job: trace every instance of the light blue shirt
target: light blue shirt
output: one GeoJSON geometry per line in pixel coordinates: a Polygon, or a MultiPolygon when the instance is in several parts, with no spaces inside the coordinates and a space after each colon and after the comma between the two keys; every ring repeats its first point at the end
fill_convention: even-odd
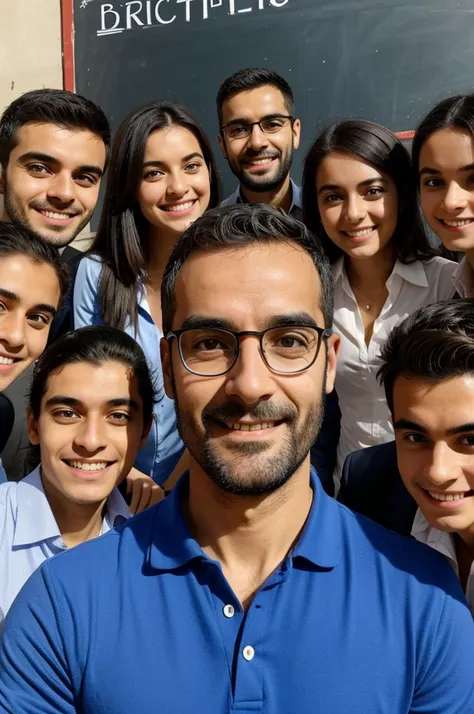
{"type": "MultiPolygon", "coordinates": [[[[44,491],[40,473],[40,466],[19,482],[10,482],[0,485],[0,630],[4,618],[17,594],[34,571],[47,559],[67,549],[44,491]]],[[[109,497],[100,535],[104,534],[130,517],[131,514],[119,491],[115,488],[109,497]]]]}
{"type": "MultiPolygon", "coordinates": [[[[163,484],[172,472],[184,450],[183,444],[177,430],[174,402],[165,395],[160,355],[160,340],[162,336],[152,318],[145,291],[143,289],[138,297],[138,320],[137,331],[128,320],[123,330],[137,341],[145,354],[154,380],[158,400],[154,408],[154,421],[145,447],[139,451],[135,465],[137,469],[150,476],[159,484],[163,484]]],[[[74,325],[75,329],[85,326],[103,324],[98,305],[98,287],[102,264],[98,258],[85,257],[80,263],[77,271],[74,288],[73,307],[74,325]]]]}
{"type": "Polygon", "coordinates": [[[0,484],[5,483],[7,480],[7,476],[1,460],[0,458],[0,484]]]}
{"type": "MultiPolygon", "coordinates": [[[[290,177],[290,182],[292,189],[292,200],[290,208],[288,212],[289,215],[296,213],[294,217],[300,220],[302,205],[302,191],[301,187],[297,186],[294,181],[290,177]]],[[[220,206],[228,206],[237,204],[242,202],[240,183],[236,190],[227,198],[221,202],[220,206]]]]}

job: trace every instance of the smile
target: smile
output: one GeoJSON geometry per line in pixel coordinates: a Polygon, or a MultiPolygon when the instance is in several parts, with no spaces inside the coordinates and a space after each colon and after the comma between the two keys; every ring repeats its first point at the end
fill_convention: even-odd
{"type": "Polygon", "coordinates": [[[439,221],[450,227],[460,227],[465,226],[471,224],[474,220],[474,218],[470,218],[450,221],[445,219],[438,219],[439,221]]]}
{"type": "Polygon", "coordinates": [[[178,204],[174,204],[164,205],[160,207],[162,211],[163,210],[167,212],[177,213],[186,211],[191,209],[197,201],[197,199],[194,200],[188,201],[178,204]]]}
{"type": "Polygon", "coordinates": [[[75,469],[86,471],[97,471],[106,469],[112,462],[98,462],[84,461],[68,460],[64,459],[65,463],[69,466],[75,469]]]}
{"type": "Polygon", "coordinates": [[[19,361],[14,359],[1,356],[0,357],[0,364],[6,365],[10,365],[14,363],[15,361],[19,361]]]}
{"type": "Polygon", "coordinates": [[[226,423],[226,426],[230,429],[234,430],[247,431],[258,431],[267,429],[271,428],[282,422],[263,422],[261,423],[226,423]]]}
{"type": "Polygon", "coordinates": [[[39,210],[40,213],[44,216],[51,219],[58,220],[62,220],[64,221],[72,218],[77,214],[72,214],[55,212],[51,211],[39,210]]]}
{"type": "Polygon", "coordinates": [[[368,235],[375,230],[376,226],[373,226],[361,229],[360,229],[356,231],[341,231],[350,237],[353,238],[359,238],[368,235]]]}
{"type": "Polygon", "coordinates": [[[429,495],[436,500],[446,502],[456,501],[464,499],[467,496],[472,495],[472,491],[455,493],[454,492],[448,493],[441,493],[430,491],[428,490],[429,495]]]}

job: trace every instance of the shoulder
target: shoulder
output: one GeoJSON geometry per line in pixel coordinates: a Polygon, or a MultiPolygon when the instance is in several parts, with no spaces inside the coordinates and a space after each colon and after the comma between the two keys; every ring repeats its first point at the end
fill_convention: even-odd
{"type": "Polygon", "coordinates": [[[452,276],[456,270],[458,266],[456,262],[440,256],[435,256],[427,260],[421,262],[428,277],[434,275],[443,275],[452,276]]]}
{"type": "Polygon", "coordinates": [[[88,254],[83,256],[78,263],[77,270],[77,275],[76,280],[78,280],[82,277],[92,277],[96,278],[100,275],[102,268],[102,260],[97,256],[92,254],[88,254]]]}
{"type": "MultiPolygon", "coordinates": [[[[2,512],[10,505],[17,505],[17,495],[19,483],[11,481],[9,481],[0,484],[0,512],[2,512]]],[[[1,514],[0,517],[1,520],[1,514]]]]}

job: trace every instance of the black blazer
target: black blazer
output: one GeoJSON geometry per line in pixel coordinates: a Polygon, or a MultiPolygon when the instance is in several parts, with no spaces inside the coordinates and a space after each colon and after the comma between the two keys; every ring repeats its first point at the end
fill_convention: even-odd
{"type": "Polygon", "coordinates": [[[384,444],[359,450],[350,454],[345,460],[338,500],[345,505],[355,511],[370,518],[385,527],[406,536],[410,535],[417,508],[417,504],[406,489],[399,473],[397,463],[396,445],[393,441],[384,444]]]}

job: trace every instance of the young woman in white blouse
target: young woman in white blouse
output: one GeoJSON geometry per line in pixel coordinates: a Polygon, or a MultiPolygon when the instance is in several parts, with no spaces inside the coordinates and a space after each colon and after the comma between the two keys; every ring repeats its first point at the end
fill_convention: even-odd
{"type": "Polygon", "coordinates": [[[464,257],[454,273],[453,278],[457,294],[461,297],[474,297],[474,93],[451,97],[438,103],[421,122],[414,137],[412,152],[414,169],[418,176],[421,208],[428,224],[448,250],[463,253],[464,257]]]}
{"type": "Polygon", "coordinates": [[[376,123],[360,120],[340,122],[329,127],[314,142],[305,160],[303,184],[303,211],[306,224],[320,238],[333,266],[335,293],[334,327],[342,336],[336,383],[342,417],[336,469],[334,477],[337,492],[345,458],[352,451],[394,439],[393,431],[383,391],[376,378],[381,347],[394,327],[419,307],[451,297],[454,292],[452,276],[457,264],[440,257],[429,244],[418,213],[416,192],[408,152],[392,132],[376,123]]]}

